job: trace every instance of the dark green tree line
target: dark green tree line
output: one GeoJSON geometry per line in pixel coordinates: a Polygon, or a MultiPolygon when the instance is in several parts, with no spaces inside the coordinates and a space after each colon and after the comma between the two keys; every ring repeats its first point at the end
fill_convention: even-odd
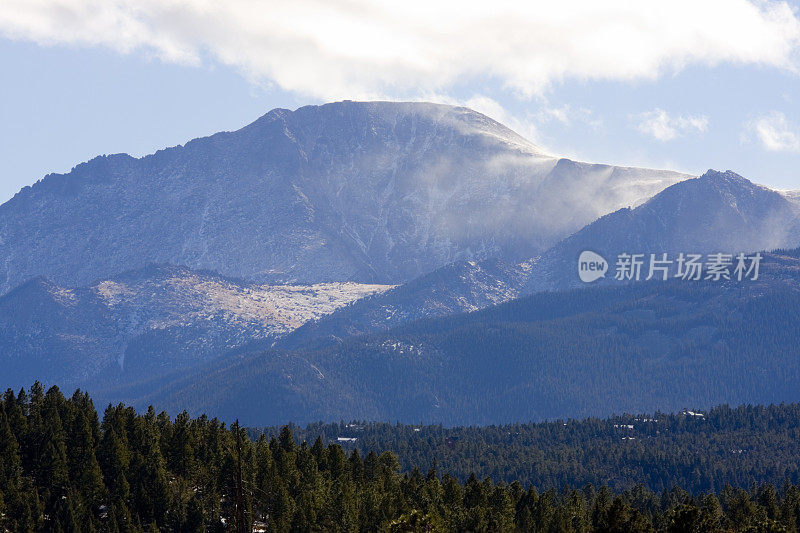
{"type": "Polygon", "coordinates": [[[101,421],[88,395],[79,391],[67,399],[54,387],[45,392],[37,382],[29,391],[6,392],[0,403],[0,529],[7,531],[440,531],[572,531],[577,532],[670,531],[797,531],[800,526],[800,487],[788,481],[777,487],[769,483],[740,489],[727,485],[717,492],[691,493],[677,487],[655,492],[641,485],[615,491],[605,485],[586,484],[579,488],[552,488],[548,490],[471,475],[462,481],[441,470],[435,460],[425,471],[415,467],[403,471],[396,455],[388,451],[347,449],[318,435],[311,444],[305,440],[298,443],[288,426],[274,435],[251,439],[244,428],[204,417],[192,419],[184,413],[172,419],[151,409],[142,415],[123,405],[107,407],[101,421]]]}

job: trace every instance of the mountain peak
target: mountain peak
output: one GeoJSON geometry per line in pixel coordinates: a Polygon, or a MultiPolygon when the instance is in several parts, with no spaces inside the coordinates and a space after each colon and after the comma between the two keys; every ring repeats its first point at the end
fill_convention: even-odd
{"type": "Polygon", "coordinates": [[[714,247],[734,251],[757,251],[797,245],[797,240],[795,236],[798,225],[798,212],[786,198],[776,191],[757,184],[730,170],[723,172],[710,170],[698,178],[687,180],[669,187],[655,196],[642,206],[640,214],[656,217],[662,227],[672,227],[672,232],[686,237],[671,236],[687,245],[694,242],[702,251],[712,251],[714,247]],[[706,234],[702,239],[697,240],[700,233],[706,234]]]}
{"type": "Polygon", "coordinates": [[[730,170],[720,171],[710,169],[699,177],[675,184],[665,189],[648,200],[642,207],[646,209],[668,209],[678,208],[685,212],[694,209],[703,212],[703,206],[710,207],[717,202],[734,207],[741,205],[745,202],[755,202],[761,205],[762,211],[768,203],[771,208],[783,207],[788,204],[783,195],[769,188],[756,184],[744,177],[730,170]]]}
{"type": "Polygon", "coordinates": [[[700,176],[701,178],[712,179],[716,178],[719,179],[723,179],[739,181],[750,181],[745,178],[739,174],[731,170],[719,171],[715,169],[708,169],[704,174],[700,176]]]}
{"type": "Polygon", "coordinates": [[[360,101],[345,100],[319,105],[307,105],[293,111],[281,108],[273,109],[242,130],[253,129],[279,121],[283,122],[292,134],[296,134],[298,125],[304,129],[311,123],[333,125],[337,127],[355,126],[366,123],[392,128],[410,126],[417,128],[426,126],[443,130],[455,130],[462,135],[481,137],[485,140],[493,140],[516,146],[526,152],[545,158],[551,157],[533,143],[497,121],[479,112],[466,107],[419,101],[396,102],[392,101],[360,101]]]}
{"type": "Polygon", "coordinates": [[[727,184],[728,185],[744,186],[749,188],[756,187],[760,187],[751,181],[735,172],[730,170],[723,171],[718,171],[713,169],[709,169],[697,179],[700,180],[719,185],[727,184]]]}

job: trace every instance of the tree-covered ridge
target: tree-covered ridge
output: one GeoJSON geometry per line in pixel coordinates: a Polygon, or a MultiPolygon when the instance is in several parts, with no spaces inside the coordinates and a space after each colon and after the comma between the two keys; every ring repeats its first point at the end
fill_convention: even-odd
{"type": "MultiPolygon", "coordinates": [[[[434,466],[424,474],[417,468],[404,472],[392,452],[346,452],[340,445],[317,438],[313,444],[297,444],[289,427],[283,427],[277,436],[248,440],[246,430],[203,417],[192,419],[183,413],[173,420],[151,409],[143,415],[124,405],[107,407],[101,423],[88,395],[79,391],[67,400],[55,386],[46,392],[37,382],[30,391],[6,392],[0,404],[0,529],[11,531],[531,531],[797,531],[800,524],[800,487],[787,481],[777,491],[774,485],[754,485],[748,491],[726,486],[717,493],[692,495],[678,487],[656,493],[640,485],[615,494],[608,486],[554,489],[541,492],[518,481],[508,484],[470,475],[463,483],[434,466]]],[[[720,410],[706,421],[713,430],[717,421],[747,426],[746,418],[759,410],[720,410]]],[[[767,427],[785,416],[796,416],[796,406],[783,406],[763,420],[767,427]]]]}
{"type": "MultiPolygon", "coordinates": [[[[657,413],[534,423],[461,427],[444,427],[440,425],[407,425],[358,421],[290,427],[297,440],[337,442],[349,450],[357,448],[363,452],[388,450],[397,455],[402,471],[410,471],[416,467],[424,471],[434,465],[463,482],[473,473],[480,479],[489,477],[498,482],[530,484],[541,490],[560,489],[565,486],[606,485],[618,491],[642,485],[656,492],[678,486],[693,494],[718,492],[728,485],[739,488],[748,488],[755,483],[800,483],[800,403],[765,406],[742,406],[734,408],[724,405],[703,412],[687,410],[676,414],[657,413]]],[[[281,427],[248,429],[252,438],[278,436],[281,427]]]]}

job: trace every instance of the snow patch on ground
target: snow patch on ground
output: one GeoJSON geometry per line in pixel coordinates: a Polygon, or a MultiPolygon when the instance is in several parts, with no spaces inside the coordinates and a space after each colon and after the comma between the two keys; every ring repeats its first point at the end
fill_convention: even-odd
{"type": "Polygon", "coordinates": [[[393,285],[364,284],[349,282],[322,283],[310,285],[256,285],[240,284],[217,277],[183,270],[163,276],[148,277],[132,282],[105,280],[91,288],[112,312],[123,314],[132,312],[143,319],[149,328],[159,329],[174,326],[185,326],[201,322],[221,320],[231,326],[257,329],[270,335],[286,334],[309,321],[330,313],[361,298],[391,289],[393,285]]]}

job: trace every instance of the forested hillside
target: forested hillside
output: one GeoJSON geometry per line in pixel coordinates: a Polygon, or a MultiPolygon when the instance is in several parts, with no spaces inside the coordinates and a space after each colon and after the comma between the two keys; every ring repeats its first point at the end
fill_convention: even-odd
{"type": "MultiPolygon", "coordinates": [[[[770,482],[777,486],[787,480],[800,484],[800,403],[767,406],[720,406],[704,412],[687,410],[674,414],[658,413],[522,424],[460,427],[409,425],[354,421],[331,424],[314,423],[304,427],[290,426],[297,440],[336,442],[349,450],[357,448],[363,452],[388,450],[396,454],[402,469],[407,472],[416,467],[424,471],[434,466],[464,482],[474,473],[480,479],[490,477],[497,482],[531,484],[541,490],[560,489],[566,486],[607,485],[616,490],[629,490],[641,484],[656,492],[679,486],[694,494],[719,491],[727,485],[745,489],[756,483],[770,482]]],[[[280,435],[281,427],[249,428],[251,437],[280,435]]]]}
{"type": "MultiPolygon", "coordinates": [[[[471,475],[461,483],[441,465],[422,471],[417,464],[405,470],[391,451],[350,451],[320,438],[298,444],[287,426],[274,437],[249,440],[245,429],[202,417],[192,420],[184,413],[173,420],[151,409],[142,415],[123,405],[106,408],[101,423],[89,396],[79,391],[67,400],[55,387],[45,392],[37,382],[28,392],[6,392],[0,404],[0,529],[10,531],[602,531],[796,531],[800,525],[800,488],[789,479],[779,484],[753,485],[747,490],[724,485],[716,494],[691,494],[676,486],[656,493],[641,485],[616,493],[606,486],[568,484],[558,489],[542,490],[513,481],[509,483],[471,475]]],[[[686,423],[684,432],[711,441],[761,424],[765,431],[792,431],[790,437],[797,441],[798,405],[765,409],[717,410],[707,418],[707,432],[686,423]]],[[[769,477],[769,468],[786,460],[797,465],[797,452],[779,451],[764,456],[757,474],[769,477]]],[[[528,444],[530,450],[559,441],[557,425],[528,428],[540,440],[528,444]]],[[[480,447],[479,430],[470,429],[459,439],[458,448],[480,447]]],[[[572,438],[579,439],[602,421],[585,421],[572,438]]],[[[712,448],[706,453],[704,468],[712,467],[719,459],[712,448]]],[[[486,428],[488,440],[504,429],[486,428]]],[[[679,449],[664,447],[662,454],[680,453],[679,449]]],[[[572,462],[562,465],[569,480],[572,462]]],[[[612,458],[620,445],[607,448],[612,458]]],[[[397,427],[397,435],[413,429],[397,427]]],[[[769,441],[778,449],[782,441],[769,441]]]]}
{"type": "Polygon", "coordinates": [[[800,298],[797,251],[767,255],[759,281],[751,282],[642,282],[628,286],[606,287],[538,294],[478,312],[418,321],[381,333],[329,342],[324,346],[290,351],[266,350],[234,353],[164,384],[132,385],[128,391],[111,391],[141,409],[153,404],[170,412],[210,413],[230,422],[236,417],[249,426],[280,425],[290,420],[300,423],[354,419],[452,425],[511,423],[571,417],[606,416],[622,412],[677,411],[689,405],[704,408],[722,404],[761,404],[800,401],[800,331],[795,324],[800,312],[800,298]]]}

